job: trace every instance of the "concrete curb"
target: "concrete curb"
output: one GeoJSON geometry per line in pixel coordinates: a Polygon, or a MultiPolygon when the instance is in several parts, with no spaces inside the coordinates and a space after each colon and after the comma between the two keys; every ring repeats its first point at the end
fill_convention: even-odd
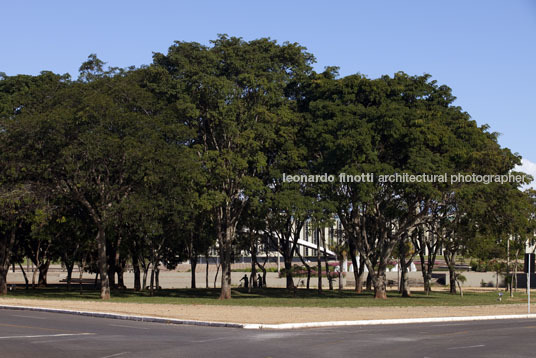
{"type": "Polygon", "coordinates": [[[267,329],[274,330],[295,329],[346,326],[362,326],[403,324],[426,323],[454,322],[473,321],[496,320],[521,319],[536,319],[536,314],[501,315],[483,316],[438,317],[428,318],[418,318],[396,319],[340,321],[314,322],[294,323],[272,324],[247,324],[227,322],[216,322],[208,321],[186,320],[148,316],[130,315],[102,312],[92,312],[38,307],[24,306],[0,305],[0,309],[35,311],[76,315],[91,317],[148,322],[169,324],[235,328],[252,329],[267,329]]]}
{"type": "Polygon", "coordinates": [[[366,320],[344,321],[313,322],[297,323],[273,324],[244,324],[243,329],[289,329],[312,328],[326,327],[345,326],[359,326],[382,325],[404,324],[423,323],[451,322],[472,321],[496,320],[519,319],[536,319],[536,314],[521,314],[519,315],[506,315],[484,316],[471,316],[449,317],[418,318],[400,319],[366,320]]]}
{"type": "Polygon", "coordinates": [[[219,327],[240,328],[244,328],[244,324],[237,323],[223,322],[200,321],[194,320],[182,320],[178,319],[149,316],[127,315],[113,313],[81,311],[60,309],[38,307],[26,306],[22,306],[0,305],[0,309],[20,310],[27,311],[34,311],[67,314],[101,318],[148,322],[156,323],[173,324],[193,325],[202,326],[219,327]]]}

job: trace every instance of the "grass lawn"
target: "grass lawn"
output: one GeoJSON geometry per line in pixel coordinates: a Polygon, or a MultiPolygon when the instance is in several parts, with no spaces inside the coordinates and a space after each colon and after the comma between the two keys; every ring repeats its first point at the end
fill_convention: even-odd
{"type": "MultiPolygon", "coordinates": [[[[338,291],[324,291],[321,296],[314,290],[299,289],[296,293],[296,297],[285,289],[270,288],[266,289],[257,289],[250,293],[243,289],[232,289],[233,300],[218,301],[219,289],[167,289],[156,291],[154,296],[150,297],[148,292],[136,292],[132,290],[121,291],[113,290],[111,302],[166,304],[234,305],[241,306],[304,307],[353,307],[376,306],[460,306],[526,303],[526,294],[520,291],[516,293],[514,298],[509,298],[506,292],[501,303],[497,301],[497,292],[464,292],[464,298],[444,292],[432,292],[429,297],[418,291],[413,292],[411,298],[403,298],[395,291],[388,291],[388,300],[376,300],[370,292],[357,294],[350,290],[338,291]]],[[[99,301],[99,290],[86,290],[81,294],[76,290],[68,291],[62,288],[44,288],[27,291],[21,288],[9,293],[7,297],[35,299],[86,300],[92,300],[99,301]]]]}

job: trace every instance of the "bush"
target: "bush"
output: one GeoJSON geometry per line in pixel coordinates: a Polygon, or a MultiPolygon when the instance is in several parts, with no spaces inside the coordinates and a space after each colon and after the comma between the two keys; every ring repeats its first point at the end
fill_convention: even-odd
{"type": "MultiPolygon", "coordinates": [[[[292,267],[292,276],[295,277],[307,277],[307,269],[303,266],[295,265],[293,266],[292,267]]],[[[311,277],[318,277],[316,266],[312,267],[311,268],[311,277]]],[[[330,277],[335,278],[339,277],[338,276],[338,272],[332,271],[330,271],[330,277]]],[[[286,271],[283,267],[278,277],[285,277],[286,275],[286,271]]],[[[321,271],[322,276],[326,277],[326,271],[321,271]]],[[[345,274],[344,272],[343,275],[345,274]]]]}
{"type": "Polygon", "coordinates": [[[480,272],[484,272],[491,271],[493,270],[489,263],[490,262],[488,262],[481,260],[471,259],[470,264],[472,272],[473,271],[480,272]]]}

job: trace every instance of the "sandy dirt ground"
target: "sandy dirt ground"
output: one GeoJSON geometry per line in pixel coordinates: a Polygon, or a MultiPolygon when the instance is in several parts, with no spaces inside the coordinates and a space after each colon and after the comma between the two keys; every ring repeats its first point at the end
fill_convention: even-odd
{"type": "MultiPolygon", "coordinates": [[[[450,307],[425,306],[415,307],[376,307],[342,308],[283,307],[220,306],[216,305],[189,305],[114,303],[110,302],[42,300],[3,298],[0,301],[0,305],[16,305],[53,308],[86,311],[141,315],[194,320],[242,323],[262,323],[266,324],[335,321],[385,319],[460,316],[469,316],[523,314],[527,312],[527,306],[520,304],[450,307]]],[[[536,304],[531,311],[536,312],[536,304]]]]}

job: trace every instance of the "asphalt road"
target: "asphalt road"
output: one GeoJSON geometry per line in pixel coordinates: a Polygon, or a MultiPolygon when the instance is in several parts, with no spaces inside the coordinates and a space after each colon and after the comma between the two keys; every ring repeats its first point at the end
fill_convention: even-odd
{"type": "Polygon", "coordinates": [[[213,357],[376,357],[536,357],[536,320],[510,320],[429,324],[341,327],[279,331],[171,325],[128,321],[39,312],[6,310],[0,309],[0,358],[31,357],[37,358],[54,357],[192,357],[200,358],[213,357]]]}

